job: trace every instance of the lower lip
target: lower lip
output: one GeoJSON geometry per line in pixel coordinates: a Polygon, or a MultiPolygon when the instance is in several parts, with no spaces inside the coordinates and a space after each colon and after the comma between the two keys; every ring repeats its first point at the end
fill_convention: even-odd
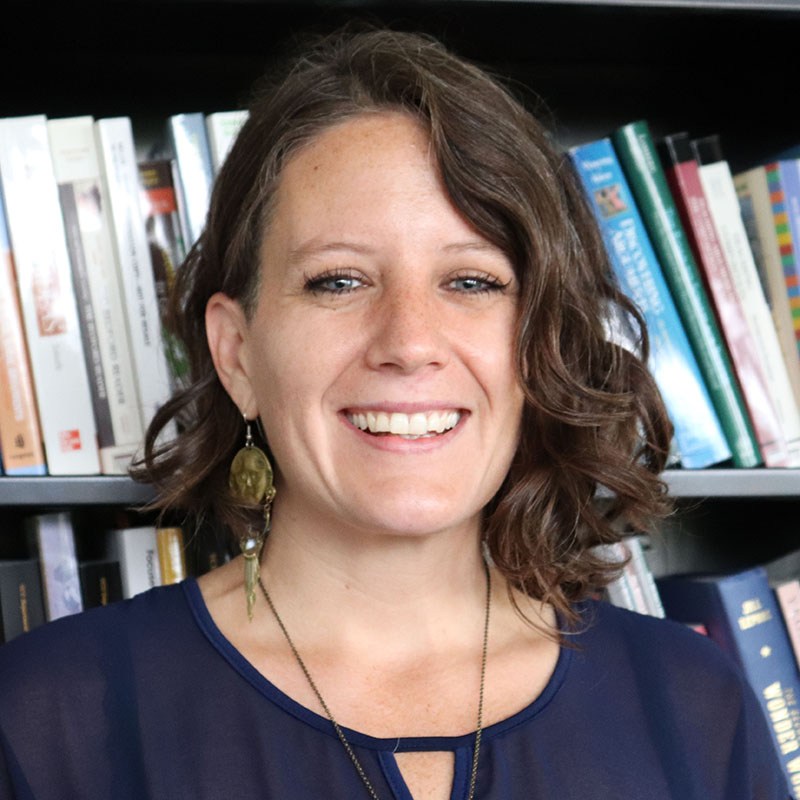
{"type": "Polygon", "coordinates": [[[423,437],[416,439],[406,439],[398,435],[374,435],[366,432],[357,427],[347,418],[346,414],[340,414],[341,418],[351,431],[358,435],[360,439],[374,448],[385,452],[404,453],[426,453],[447,445],[461,430],[469,414],[462,412],[459,420],[455,427],[447,431],[432,437],[423,437]]]}

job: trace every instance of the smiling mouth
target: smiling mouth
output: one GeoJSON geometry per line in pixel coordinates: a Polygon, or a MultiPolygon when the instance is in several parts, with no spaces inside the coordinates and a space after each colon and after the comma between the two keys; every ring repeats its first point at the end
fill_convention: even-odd
{"type": "Polygon", "coordinates": [[[349,412],[345,415],[352,425],[368,434],[376,436],[396,436],[411,440],[423,438],[433,438],[453,429],[458,423],[462,415],[458,410],[443,410],[442,411],[420,412],[409,414],[397,412],[349,412]]]}

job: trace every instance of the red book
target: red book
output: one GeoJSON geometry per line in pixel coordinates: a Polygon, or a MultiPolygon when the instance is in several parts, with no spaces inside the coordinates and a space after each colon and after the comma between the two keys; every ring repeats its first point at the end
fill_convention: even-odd
{"type": "Polygon", "coordinates": [[[683,133],[666,137],[660,150],[667,179],[691,247],[702,274],[730,355],[766,466],[771,467],[785,467],[789,465],[789,451],[754,346],[708,206],[699,174],[698,165],[691,150],[688,135],[683,133]]]}

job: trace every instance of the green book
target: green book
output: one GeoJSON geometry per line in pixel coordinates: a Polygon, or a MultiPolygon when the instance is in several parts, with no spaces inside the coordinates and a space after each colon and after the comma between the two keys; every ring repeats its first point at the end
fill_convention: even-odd
{"type": "Polygon", "coordinates": [[[737,467],[752,467],[762,463],[762,457],[725,347],[662,168],[646,121],[638,121],[618,128],[612,135],[613,144],[627,178],[695,355],[733,456],[737,467]]]}

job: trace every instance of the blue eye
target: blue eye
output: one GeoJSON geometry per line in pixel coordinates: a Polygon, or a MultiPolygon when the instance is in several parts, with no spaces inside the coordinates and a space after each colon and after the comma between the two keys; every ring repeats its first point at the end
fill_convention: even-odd
{"type": "Polygon", "coordinates": [[[507,285],[488,275],[482,276],[476,276],[472,275],[453,278],[447,286],[456,291],[471,294],[486,293],[496,291],[503,291],[507,285]]]}
{"type": "Polygon", "coordinates": [[[357,277],[344,273],[328,273],[316,277],[307,279],[305,285],[306,290],[315,293],[345,294],[354,291],[363,285],[363,282],[357,277]]]}

